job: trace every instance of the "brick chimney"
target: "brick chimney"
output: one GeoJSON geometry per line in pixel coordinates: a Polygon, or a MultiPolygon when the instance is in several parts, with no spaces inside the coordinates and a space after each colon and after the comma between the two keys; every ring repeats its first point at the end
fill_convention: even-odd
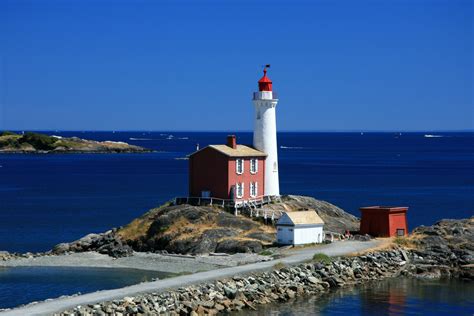
{"type": "Polygon", "coordinates": [[[231,147],[231,148],[235,149],[237,148],[236,137],[235,135],[230,135],[228,136],[227,137],[227,146],[231,147]]]}

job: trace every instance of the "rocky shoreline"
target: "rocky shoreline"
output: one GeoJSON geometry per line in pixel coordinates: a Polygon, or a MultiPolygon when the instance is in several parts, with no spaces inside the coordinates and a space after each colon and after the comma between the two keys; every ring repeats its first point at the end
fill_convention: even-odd
{"type": "MultiPolygon", "coordinates": [[[[457,278],[471,283],[474,279],[474,216],[468,219],[456,220],[442,220],[431,226],[419,226],[407,237],[395,238],[388,249],[352,257],[341,257],[334,259],[318,255],[311,261],[293,266],[282,266],[277,258],[271,271],[239,275],[230,278],[167,290],[163,292],[141,294],[116,300],[81,306],[59,313],[61,315],[101,315],[150,314],[193,315],[226,313],[247,308],[253,309],[260,304],[283,302],[307,295],[320,295],[344,286],[355,285],[397,276],[431,279],[446,278],[457,278]]],[[[45,253],[10,254],[6,252],[0,252],[0,259],[7,261],[17,258],[34,258],[43,256],[77,254],[87,251],[99,252],[115,258],[126,257],[133,252],[133,248],[120,237],[115,229],[101,234],[91,234],[71,243],[58,245],[52,251],[45,253]]]]}
{"type": "Polygon", "coordinates": [[[74,154],[81,153],[145,153],[152,152],[152,150],[123,142],[111,141],[98,141],[82,139],[77,137],[71,137],[67,138],[59,136],[51,136],[43,134],[28,132],[24,134],[18,134],[10,132],[0,132],[0,154],[59,154],[70,153],[74,154]]]}
{"type": "Polygon", "coordinates": [[[122,315],[131,314],[135,315],[148,314],[189,315],[214,315],[220,313],[226,313],[247,308],[255,309],[257,305],[282,302],[309,295],[320,295],[344,286],[356,285],[372,281],[377,281],[385,278],[401,276],[428,277],[425,270],[419,270],[420,260],[428,262],[437,267],[437,277],[460,277],[469,281],[474,280],[471,268],[469,273],[465,273],[456,260],[452,260],[450,265],[445,265],[443,260],[432,262],[434,258],[428,257],[421,259],[420,253],[398,249],[370,253],[354,257],[343,257],[332,260],[323,256],[317,256],[310,262],[293,266],[281,266],[277,263],[272,271],[234,277],[217,281],[184,287],[162,293],[149,293],[121,299],[83,306],[78,306],[73,309],[62,312],[58,315],[122,315]]]}
{"type": "Polygon", "coordinates": [[[217,281],[184,287],[162,293],[150,293],[84,306],[78,306],[72,310],[64,311],[59,315],[103,315],[112,314],[119,315],[132,314],[211,315],[240,310],[246,308],[255,309],[255,305],[283,302],[307,295],[320,295],[344,286],[355,285],[397,276],[411,277],[427,279],[444,278],[458,278],[471,283],[474,279],[474,217],[462,220],[443,220],[430,227],[418,227],[409,238],[395,239],[394,249],[364,254],[354,257],[342,257],[334,259],[316,255],[312,261],[294,266],[280,266],[277,261],[272,271],[234,277],[217,281]]]}

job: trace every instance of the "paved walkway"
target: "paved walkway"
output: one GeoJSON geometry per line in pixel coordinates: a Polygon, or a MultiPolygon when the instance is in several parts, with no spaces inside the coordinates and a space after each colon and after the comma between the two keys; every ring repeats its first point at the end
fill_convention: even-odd
{"type": "Polygon", "coordinates": [[[312,258],[315,253],[323,253],[329,256],[340,256],[369,249],[380,245],[379,241],[373,240],[368,242],[350,241],[335,242],[331,244],[325,245],[320,247],[289,251],[287,257],[276,260],[214,270],[176,277],[134,285],[118,289],[100,291],[73,297],[68,297],[40,303],[33,305],[14,309],[0,313],[1,316],[20,315],[50,315],[80,305],[94,304],[99,302],[120,299],[127,296],[132,296],[146,292],[161,292],[170,289],[189,285],[233,276],[238,274],[242,274],[271,269],[278,262],[290,265],[300,263],[312,258]]]}

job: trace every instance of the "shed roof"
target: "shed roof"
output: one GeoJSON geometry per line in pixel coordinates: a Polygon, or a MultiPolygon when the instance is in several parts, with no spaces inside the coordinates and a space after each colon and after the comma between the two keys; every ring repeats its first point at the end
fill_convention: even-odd
{"type": "Polygon", "coordinates": [[[324,224],[324,222],[315,211],[296,211],[294,212],[286,212],[280,219],[277,223],[277,225],[280,224],[286,224],[290,222],[295,225],[321,224],[324,224]]]}
{"type": "MultiPolygon", "coordinates": [[[[200,150],[203,150],[207,148],[211,148],[227,156],[232,157],[264,157],[268,156],[265,153],[251,147],[243,145],[237,145],[235,149],[230,147],[226,145],[210,145],[200,150]]],[[[194,155],[200,151],[197,151],[190,155],[194,155]]]]}

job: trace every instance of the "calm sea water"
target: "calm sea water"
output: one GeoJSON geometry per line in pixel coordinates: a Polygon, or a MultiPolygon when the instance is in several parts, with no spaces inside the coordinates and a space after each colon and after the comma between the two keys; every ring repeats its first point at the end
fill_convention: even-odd
{"type": "Polygon", "coordinates": [[[474,312],[474,284],[455,280],[426,281],[402,278],[400,279],[388,279],[383,281],[362,286],[341,289],[321,297],[306,297],[289,303],[259,306],[257,311],[246,310],[232,315],[267,315],[282,316],[307,315],[440,315],[472,316],[474,312]]]}
{"type": "MultiPolygon", "coordinates": [[[[0,250],[17,251],[44,251],[61,242],[74,240],[90,232],[101,232],[127,223],[149,209],[177,196],[187,195],[187,161],[179,159],[194,151],[197,143],[201,145],[224,143],[227,133],[107,132],[48,132],[60,136],[77,136],[88,139],[122,141],[158,150],[147,154],[0,155],[0,250]]],[[[474,215],[474,133],[429,133],[313,133],[282,133],[278,135],[279,148],[281,192],[285,194],[302,194],[329,201],[356,215],[361,205],[409,205],[409,224],[411,228],[423,224],[431,224],[441,218],[461,218],[474,215]],[[424,136],[429,134],[441,137],[424,136]]],[[[288,316],[298,310],[304,313],[387,314],[390,308],[406,308],[412,312],[454,310],[443,314],[462,314],[465,306],[464,300],[455,301],[473,292],[471,287],[460,287],[454,283],[441,285],[407,284],[400,280],[401,284],[383,283],[377,292],[368,292],[370,288],[347,291],[329,297],[320,310],[321,300],[290,304],[286,309],[266,310],[263,314],[282,313],[288,316]],[[391,293],[403,292],[404,302],[392,305],[391,293]]],[[[0,308],[63,295],[118,287],[143,281],[155,276],[152,272],[74,268],[16,268],[0,270],[0,308]]],[[[238,142],[250,144],[252,140],[252,133],[237,133],[238,142]]],[[[472,307],[472,294],[468,298],[472,307]]]]}
{"type": "MultiPolygon", "coordinates": [[[[17,251],[44,251],[61,242],[74,240],[90,232],[101,232],[127,223],[147,210],[177,196],[187,195],[187,161],[179,159],[194,151],[198,142],[201,147],[209,144],[224,143],[227,133],[103,132],[55,132],[50,134],[64,136],[77,136],[88,139],[122,141],[154,149],[159,152],[147,154],[106,154],[28,155],[0,155],[0,250],[17,251]]],[[[282,133],[278,134],[281,186],[282,194],[302,194],[329,201],[356,215],[360,206],[375,205],[409,205],[409,224],[411,228],[423,224],[431,224],[442,218],[461,218],[474,215],[474,133],[431,133],[424,133],[322,133],[282,133]],[[429,134],[442,137],[424,137],[429,134]]],[[[238,143],[252,143],[252,133],[237,133],[238,143]]]]}
{"type": "Polygon", "coordinates": [[[154,278],[164,278],[172,275],[168,273],[127,269],[90,268],[48,267],[27,267],[5,268],[0,267],[0,308],[9,308],[35,301],[39,301],[64,295],[71,295],[79,292],[84,293],[100,290],[118,288],[142,282],[150,281],[154,278]]]}

